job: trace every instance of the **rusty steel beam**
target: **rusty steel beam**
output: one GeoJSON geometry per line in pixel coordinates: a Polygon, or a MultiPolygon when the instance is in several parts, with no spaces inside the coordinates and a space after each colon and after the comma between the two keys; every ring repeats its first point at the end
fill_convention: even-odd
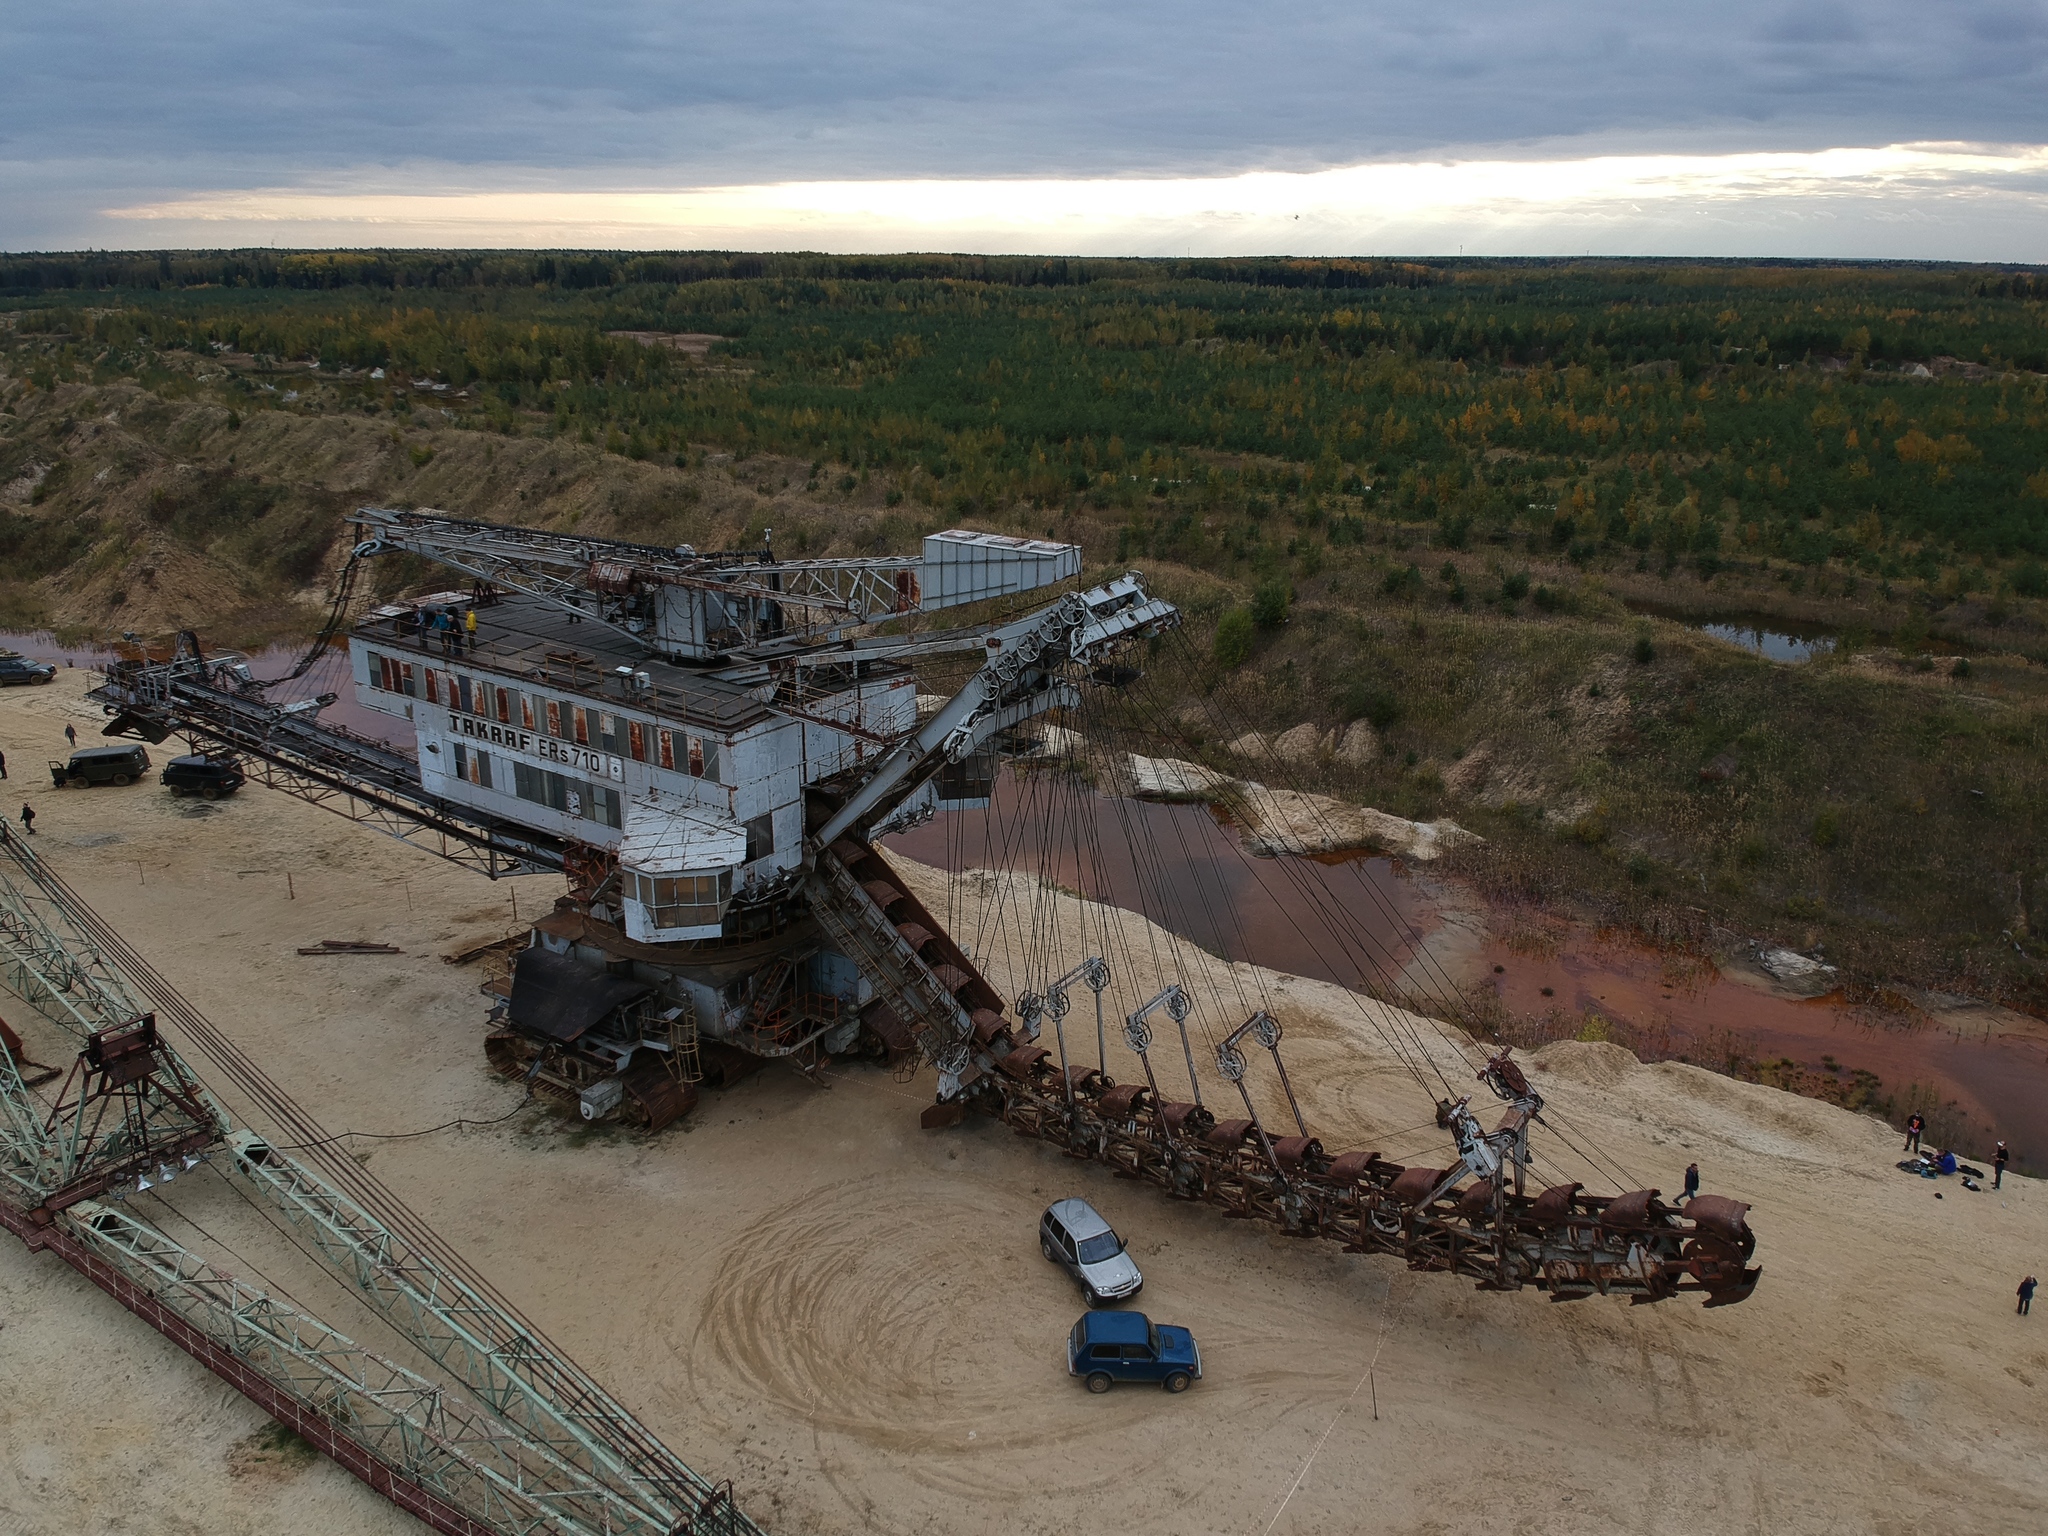
{"type": "Polygon", "coordinates": [[[59,1227],[39,1225],[10,1204],[0,1200],[0,1224],[22,1240],[31,1252],[49,1251],[269,1415],[301,1437],[367,1486],[444,1536],[502,1536],[498,1530],[481,1523],[371,1454],[332,1420],[319,1415],[159,1301],[59,1227]]]}

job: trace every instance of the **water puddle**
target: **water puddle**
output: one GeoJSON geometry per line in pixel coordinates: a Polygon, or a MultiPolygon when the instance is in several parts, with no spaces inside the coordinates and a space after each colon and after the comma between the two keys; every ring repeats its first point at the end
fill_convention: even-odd
{"type": "MultiPolygon", "coordinates": [[[[954,873],[981,868],[1026,872],[1067,890],[1147,917],[1169,931],[1227,959],[1360,988],[1398,976],[1436,920],[1432,905],[1390,858],[1362,855],[1327,855],[1317,859],[1255,859],[1242,850],[1235,831],[1204,805],[1159,803],[1103,796],[1069,775],[1009,768],[999,777],[989,808],[947,812],[922,827],[883,840],[882,848],[954,873]]],[[[968,952],[1013,941],[1016,936],[954,932],[968,952]]]]}
{"type": "Polygon", "coordinates": [[[1836,636],[1818,631],[1797,632],[1767,628],[1759,624],[1742,621],[1715,621],[1695,625],[1702,633],[1742,647],[1771,660],[1790,663],[1801,663],[1832,653],[1837,645],[1836,636]]]}
{"type": "Polygon", "coordinates": [[[1848,1005],[1837,993],[1807,999],[1783,995],[1762,978],[1722,972],[1707,961],[1673,957],[1577,930],[1532,945],[1526,937],[1490,943],[1480,984],[1491,989],[1508,1011],[1525,1019],[1550,1021],[1553,1033],[1572,1034],[1589,1020],[1608,1020],[1623,1026],[1615,1032],[1645,1056],[1685,1060],[1720,1069],[1733,1054],[1764,1064],[1787,1060],[1812,1077],[1851,1088],[1858,1071],[1877,1077],[1876,1099],[1928,1101],[1936,1126],[1985,1155],[1997,1137],[2035,1151],[2038,1165],[2048,1141],[2048,1025],[1995,1009],[1962,1007],[1939,1012],[1881,1011],[1848,1005]]]}

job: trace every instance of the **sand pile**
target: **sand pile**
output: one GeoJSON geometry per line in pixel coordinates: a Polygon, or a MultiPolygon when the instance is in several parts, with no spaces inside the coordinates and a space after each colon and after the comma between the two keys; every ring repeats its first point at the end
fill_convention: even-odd
{"type": "MultiPolygon", "coordinates": [[[[1753,1202],[1766,1278],[1750,1303],[1720,1311],[1499,1295],[1230,1222],[983,1124],[920,1132],[931,1083],[842,1068],[826,1092],[775,1070],[710,1096],[687,1124],[651,1141],[525,1113],[485,1130],[356,1144],[378,1172],[697,1467],[725,1478],[769,1529],[791,1532],[1067,1533],[1110,1521],[1129,1532],[1749,1532],[2014,1533],[2048,1525],[2048,1315],[2014,1318],[2012,1286],[2048,1263],[2048,1200],[2031,1180],[1944,1200],[1892,1169],[1897,1141],[1873,1120],[1677,1064],[1641,1066],[1616,1047],[1561,1044],[1534,1062],[1556,1131],[1536,1141],[1544,1175],[1602,1183],[1571,1144],[1627,1181],[1673,1188],[1696,1158],[1711,1189],[1753,1202]],[[1145,1310],[1196,1330],[1209,1378],[1182,1398],[1129,1388],[1094,1399],[1064,1375],[1061,1346],[1081,1302],[1036,1250],[1036,1214],[1061,1194],[1085,1194],[1123,1230],[1146,1273],[1145,1310]]],[[[203,808],[150,788],[51,793],[36,780],[79,690],[70,679],[0,696],[12,813],[32,787],[43,850],[85,896],[332,1130],[403,1131],[515,1109],[519,1090],[484,1072],[478,974],[438,956],[507,928],[513,892],[272,793],[203,808]],[[400,955],[299,959],[295,947],[334,936],[395,943],[400,955]]],[[[56,1262],[0,1244],[0,1532],[385,1534],[418,1529],[330,1465],[264,1454],[259,1413],[56,1262]]],[[[1207,960],[1170,935],[1060,897],[1045,912],[1059,950],[1077,959],[1108,937],[1119,1005],[1170,976],[1191,988],[1195,1052],[1263,1001],[1283,1020],[1286,1058],[1310,1124],[1332,1149],[1368,1145],[1417,1159],[1442,1151],[1426,1095],[1395,1048],[1465,1092],[1470,1070],[1433,1027],[1333,987],[1207,960]]],[[[963,939],[996,933],[997,905],[1024,877],[902,872],[963,939]]],[[[983,961],[1006,992],[1027,983],[990,941],[983,961]]],[[[209,1225],[235,1202],[200,1185],[191,1212],[209,1225]]],[[[1265,1064],[1253,1065],[1262,1114],[1285,1115],[1265,1064]]],[[[552,898],[552,881],[517,885],[522,914],[552,898]]],[[[1135,1075],[1111,1018],[1110,1071],[1135,1075]]],[[[1093,1058],[1092,1017],[1069,1041],[1093,1058]]]]}

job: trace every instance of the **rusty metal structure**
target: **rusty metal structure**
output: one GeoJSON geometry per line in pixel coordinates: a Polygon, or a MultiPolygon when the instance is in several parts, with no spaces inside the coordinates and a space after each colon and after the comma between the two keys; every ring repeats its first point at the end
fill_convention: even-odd
{"type": "MultiPolygon", "coordinates": [[[[1541,1123],[1543,1102],[1505,1048],[1489,1057],[1477,1078],[1506,1109],[1495,1129],[1486,1131],[1468,1096],[1438,1103],[1437,1120],[1460,1154],[1449,1166],[1404,1166],[1368,1149],[1331,1154],[1303,1120],[1280,1055],[1282,1028],[1269,1012],[1253,1013],[1216,1046],[1216,1072],[1240,1090],[1245,1116],[1221,1120],[1204,1104],[1187,1027],[1191,999],[1177,984],[1167,987],[1123,1019],[1123,1041],[1141,1060],[1145,1082],[1119,1085],[1098,1068],[1068,1059],[1062,1032],[1057,1053],[1033,1042],[1045,1000],[1026,995],[1016,1025],[1002,1017],[1000,999],[952,944],[929,930],[930,915],[895,883],[884,859],[867,846],[843,842],[830,851],[902,940],[943,956],[932,967],[972,1009],[975,1049],[939,1063],[962,1087],[926,1114],[927,1127],[956,1123],[971,1110],[998,1119],[1016,1132],[1161,1188],[1173,1198],[1209,1203],[1232,1217],[1261,1221],[1292,1237],[1335,1239],[1349,1252],[1396,1255],[1414,1269],[1465,1275],[1487,1290],[1542,1289],[1559,1298],[1600,1294],[1654,1302],[1687,1290],[1702,1292],[1709,1307],[1745,1300],[1760,1279],[1745,1203],[1704,1194],[1677,1208],[1649,1189],[1602,1197],[1574,1181],[1531,1194],[1524,1186],[1530,1126],[1541,1123]],[[1262,1122],[1245,1081],[1250,1069],[1240,1047],[1247,1037],[1266,1048],[1294,1119],[1278,1136],[1262,1122]],[[1176,1027],[1191,1097],[1168,1098],[1153,1067],[1156,1018],[1176,1027]]],[[[1076,970],[1092,987],[1107,967],[1093,958],[1076,970]]]]}
{"type": "Polygon", "coordinates": [[[396,553],[437,561],[469,585],[374,607],[348,629],[347,687],[411,741],[373,741],[320,720],[340,687],[286,702],[235,657],[206,658],[190,639],[165,660],[117,666],[100,692],[116,733],[186,736],[252,760],[257,777],[496,875],[562,870],[569,894],[537,922],[492,1015],[485,1049],[494,1065],[599,1117],[660,1129],[738,1073],[783,1061],[818,1082],[832,1060],[850,1057],[929,1067],[938,1089],[924,1124],[939,1129],[972,1113],[1226,1214],[1472,1279],[1484,1288],[1655,1300],[1693,1291],[1715,1306],[1743,1300],[1759,1280],[1745,1205],[1709,1195],[1677,1207],[1596,1163],[1613,1194],[1550,1176],[1536,1188],[1530,1136],[1555,1122],[1511,1055],[1445,1037],[1469,1078],[1412,1071],[1429,1095],[1442,1154],[1329,1151],[1306,1122],[1281,1056],[1282,1025],[1269,999],[1249,998],[1219,1039],[1208,1030],[1226,1004],[1169,981],[1123,1014],[1117,1033],[1145,1079],[1119,1084],[1109,1076],[1111,954],[1030,954],[1009,969],[1042,979],[1011,1002],[891,867],[877,840],[939,814],[989,806],[1001,763],[1050,720],[1085,721],[1093,699],[1132,688],[1146,655],[1177,639],[1180,615],[1131,572],[1082,588],[1077,547],[956,531],[930,536],[919,556],[782,562],[770,548],[716,555],[365,507],[330,629],[293,677],[329,666],[359,564],[396,553]],[[1080,987],[1095,996],[1095,1065],[1069,1054],[1068,1015],[1080,987]],[[1266,1124],[1250,1087],[1260,1049],[1288,1106],[1288,1123],[1266,1124]],[[1205,1103],[1192,1021],[1224,1094],[1238,1099],[1224,1118],[1205,1103]],[[924,628],[925,615],[953,608],[974,622],[924,628]],[[942,661],[955,669],[938,694],[921,684],[942,661]]]}
{"type": "Polygon", "coordinates": [[[349,1158],[125,943],[23,842],[0,829],[0,953],[11,987],[80,1047],[55,1093],[36,1091],[56,1078],[29,1069],[18,1033],[0,1028],[0,1223],[34,1252],[51,1252],[287,1427],[435,1531],[460,1536],[759,1536],[724,1486],[694,1473],[349,1158]],[[374,1349],[233,1266],[174,1235],[157,1212],[199,1227],[168,1197],[209,1179],[222,1181],[294,1238],[395,1345],[374,1349]],[[238,1124],[165,1035],[162,1019],[276,1116],[269,1134],[238,1124]]]}

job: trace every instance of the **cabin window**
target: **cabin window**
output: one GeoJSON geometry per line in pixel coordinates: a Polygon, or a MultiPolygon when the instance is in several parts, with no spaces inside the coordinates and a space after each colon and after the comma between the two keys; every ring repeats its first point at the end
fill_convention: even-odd
{"type": "Polygon", "coordinates": [[[706,926],[720,922],[722,905],[731,895],[732,873],[672,876],[651,876],[629,871],[632,898],[648,911],[655,927],[662,929],[706,926]]]}
{"type": "Polygon", "coordinates": [[[501,723],[510,723],[511,715],[511,696],[507,689],[498,686],[495,690],[496,718],[501,723]]]}
{"type": "Polygon", "coordinates": [[[602,712],[598,713],[599,735],[599,744],[606,752],[621,755],[625,753],[623,722],[619,717],[609,712],[602,712]]]}
{"type": "Polygon", "coordinates": [[[530,695],[522,693],[519,696],[522,728],[531,731],[535,729],[534,701],[530,695]]]}
{"type": "Polygon", "coordinates": [[[635,720],[628,723],[628,733],[629,755],[636,761],[646,762],[646,738],[647,728],[642,722],[635,720]]]}
{"type": "Polygon", "coordinates": [[[664,769],[672,770],[676,768],[675,733],[662,728],[659,732],[659,766],[664,769]]]}
{"type": "Polygon", "coordinates": [[[562,713],[562,705],[557,701],[548,699],[545,703],[545,720],[547,733],[552,737],[559,739],[564,736],[562,713]]]}
{"type": "Polygon", "coordinates": [[[688,771],[692,777],[704,777],[706,769],[706,755],[703,739],[691,734],[687,739],[688,763],[688,771]]]}
{"type": "Polygon", "coordinates": [[[773,855],[774,850],[772,813],[764,813],[745,822],[746,841],[746,860],[750,862],[773,855]]]}
{"type": "Polygon", "coordinates": [[[437,704],[441,702],[440,679],[441,675],[436,669],[429,668],[425,670],[425,690],[427,701],[437,704]]]}
{"type": "Polygon", "coordinates": [[[468,676],[461,676],[454,679],[454,684],[457,690],[461,710],[466,713],[474,713],[472,683],[468,676]]]}
{"type": "Polygon", "coordinates": [[[418,684],[416,670],[413,664],[406,663],[401,665],[401,691],[408,696],[418,697],[418,684]]]}
{"type": "Polygon", "coordinates": [[[579,744],[588,746],[590,741],[589,720],[590,712],[579,706],[573,708],[574,728],[574,739],[579,744]]]}

